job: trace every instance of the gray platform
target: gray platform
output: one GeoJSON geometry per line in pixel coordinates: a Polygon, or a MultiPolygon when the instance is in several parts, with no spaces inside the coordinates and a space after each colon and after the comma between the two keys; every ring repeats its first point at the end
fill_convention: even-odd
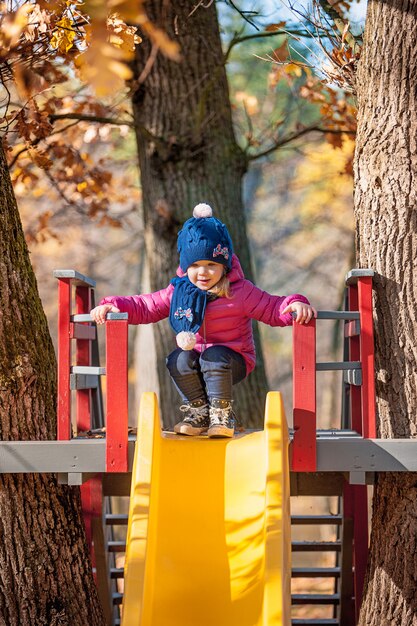
{"type": "MultiPolygon", "coordinates": [[[[417,472],[417,439],[363,439],[352,431],[317,431],[317,472],[348,472],[353,483],[371,482],[372,475],[376,472],[417,472]]],[[[89,474],[105,472],[105,438],[79,438],[68,441],[50,441],[0,442],[0,473],[48,473],[71,474],[89,474]]],[[[133,461],[135,437],[130,435],[128,447],[129,467],[131,472],[133,461]]]]}

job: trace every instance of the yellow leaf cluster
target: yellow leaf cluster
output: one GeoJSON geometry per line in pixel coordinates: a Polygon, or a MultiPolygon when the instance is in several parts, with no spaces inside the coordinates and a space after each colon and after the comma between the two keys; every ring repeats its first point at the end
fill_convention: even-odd
{"type": "Polygon", "coordinates": [[[73,29],[74,23],[69,17],[64,16],[56,22],[56,28],[50,41],[50,44],[52,48],[57,50],[61,53],[66,53],[73,47],[76,36],[76,32],[74,28],[73,29]]]}
{"type": "Polygon", "coordinates": [[[107,41],[107,30],[103,28],[102,37],[98,36],[97,29],[96,30],[90,44],[86,50],[76,58],[75,63],[79,70],[80,76],[82,80],[91,84],[98,96],[105,96],[111,93],[116,93],[124,88],[124,82],[132,77],[132,71],[124,61],[126,60],[126,53],[119,48],[116,48],[107,41]]]}
{"type": "Polygon", "coordinates": [[[273,88],[278,84],[280,80],[284,79],[287,83],[291,84],[295,79],[300,78],[303,74],[308,77],[312,71],[304,64],[294,62],[290,60],[288,61],[275,61],[274,57],[274,64],[268,79],[269,86],[273,88]]]}
{"type": "Polygon", "coordinates": [[[176,61],[180,60],[180,51],[179,44],[171,40],[164,31],[158,28],[151,22],[150,22],[145,13],[144,18],[141,23],[141,28],[149,37],[158,48],[169,58],[176,61]]]}
{"type": "Polygon", "coordinates": [[[108,16],[107,23],[107,27],[109,31],[109,42],[117,48],[119,48],[125,52],[129,53],[133,53],[136,45],[142,42],[142,38],[136,34],[137,27],[129,26],[116,14],[108,16]]]}
{"type": "Polygon", "coordinates": [[[336,150],[328,143],[324,143],[319,146],[315,145],[307,153],[306,158],[301,161],[297,169],[295,177],[297,188],[309,190],[302,199],[301,215],[307,220],[318,216],[331,215],[332,221],[346,227],[350,224],[353,219],[352,205],[351,200],[353,184],[350,169],[350,165],[354,150],[354,141],[346,137],[340,148],[336,150]]]}
{"type": "Polygon", "coordinates": [[[142,39],[137,32],[139,27],[162,53],[173,59],[179,59],[179,46],[162,30],[150,21],[146,13],[144,0],[59,0],[32,0],[25,2],[16,10],[9,10],[12,4],[0,1],[0,57],[8,60],[6,80],[14,80],[22,100],[26,100],[46,86],[39,61],[46,65],[53,56],[49,53],[55,51],[76,65],[83,80],[91,85],[99,97],[111,94],[124,87],[124,82],[132,77],[132,73],[128,65],[134,54],[135,46],[141,43],[142,39]],[[27,61],[32,58],[36,62],[30,65],[27,61]],[[9,51],[13,51],[13,64],[9,51]],[[42,84],[38,87],[39,76],[42,84]]]}
{"type": "Polygon", "coordinates": [[[286,74],[291,75],[298,77],[302,76],[303,71],[302,67],[299,67],[301,66],[293,62],[289,63],[284,66],[284,70],[286,74]]]}
{"type": "MultiPolygon", "coordinates": [[[[121,23],[137,24],[141,29],[161,51],[165,55],[175,60],[179,60],[179,45],[170,39],[166,33],[154,25],[149,19],[144,6],[144,0],[137,0],[135,3],[130,0],[108,0],[104,3],[103,0],[85,0],[84,5],[84,10],[91,18],[91,23],[93,26],[97,22],[105,20],[109,15],[121,20],[121,23]]],[[[131,35],[131,31],[127,30],[125,35],[119,37],[127,42],[131,35]]]]}
{"type": "Polygon", "coordinates": [[[87,0],[84,4],[84,11],[88,14],[90,23],[85,28],[85,39],[86,49],[76,57],[75,64],[78,69],[81,79],[91,85],[98,96],[105,96],[123,89],[125,81],[132,77],[132,72],[127,63],[133,57],[135,46],[143,40],[137,34],[137,28],[126,24],[124,20],[125,16],[114,13],[109,13],[111,3],[98,0],[87,0]]]}

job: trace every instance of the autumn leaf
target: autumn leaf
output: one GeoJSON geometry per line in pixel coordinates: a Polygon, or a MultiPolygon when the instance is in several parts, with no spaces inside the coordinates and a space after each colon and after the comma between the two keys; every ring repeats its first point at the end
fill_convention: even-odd
{"type": "Polygon", "coordinates": [[[52,212],[49,210],[41,214],[38,219],[39,223],[39,227],[41,231],[42,230],[48,227],[49,222],[52,215],[52,212]]]}
{"type": "Polygon", "coordinates": [[[282,22],[270,24],[265,27],[265,31],[268,32],[272,32],[280,30],[286,26],[286,22],[284,21],[280,21],[282,22]]]}
{"type": "Polygon", "coordinates": [[[73,47],[75,38],[77,34],[73,27],[73,21],[65,16],[56,22],[57,27],[50,41],[50,44],[52,48],[57,50],[61,53],[66,53],[73,47]]]}
{"type": "Polygon", "coordinates": [[[326,133],[325,137],[326,137],[327,142],[334,148],[341,148],[343,144],[343,138],[341,134],[342,133],[326,133]]]}
{"type": "Polygon", "coordinates": [[[32,160],[36,165],[42,169],[48,169],[52,166],[52,162],[48,155],[43,151],[38,150],[32,147],[28,147],[28,152],[32,160]]]}
{"type": "MultiPolygon", "coordinates": [[[[137,27],[129,26],[115,13],[107,17],[99,7],[94,7],[93,18],[89,26],[85,28],[87,49],[77,56],[75,63],[82,81],[90,83],[98,96],[105,96],[123,89],[126,81],[132,77],[132,71],[127,63],[133,57],[134,49],[142,40],[137,34],[137,27]]],[[[90,2],[89,6],[95,3],[90,2]]]]}
{"type": "Polygon", "coordinates": [[[289,55],[288,44],[286,38],[283,43],[277,48],[273,51],[273,57],[274,61],[283,63],[282,62],[286,61],[289,55]]]}
{"type": "Polygon", "coordinates": [[[106,18],[108,13],[117,15],[121,20],[130,24],[137,24],[140,28],[151,40],[154,44],[158,46],[163,54],[174,60],[179,60],[180,56],[179,52],[180,48],[178,43],[169,38],[167,34],[150,21],[144,7],[144,2],[141,0],[134,2],[130,0],[107,0],[106,4],[98,0],[84,0],[85,11],[92,17],[92,23],[106,18]]]}
{"type": "Polygon", "coordinates": [[[102,40],[94,38],[88,49],[76,58],[75,64],[79,71],[82,80],[91,84],[97,95],[104,96],[118,91],[123,89],[126,81],[132,77],[132,71],[124,62],[125,56],[121,50],[102,40]]]}
{"type": "Polygon", "coordinates": [[[12,48],[17,44],[22,33],[28,24],[28,17],[35,7],[29,4],[25,4],[16,11],[6,14],[0,25],[0,50],[3,52],[12,48]]]}
{"type": "Polygon", "coordinates": [[[43,34],[47,32],[47,31],[50,26],[51,19],[51,15],[46,11],[41,9],[40,4],[35,4],[32,11],[29,16],[28,23],[23,33],[26,40],[33,42],[39,34],[43,34]]]}
{"type": "Polygon", "coordinates": [[[350,26],[349,22],[347,22],[344,27],[341,40],[343,44],[349,31],[350,26]]]}
{"type": "Polygon", "coordinates": [[[298,77],[302,76],[303,71],[301,67],[297,64],[293,63],[289,63],[284,66],[284,70],[286,74],[291,75],[298,77]]]}
{"type": "Polygon", "coordinates": [[[178,43],[171,40],[164,31],[158,28],[146,18],[140,25],[141,28],[166,56],[172,60],[179,61],[181,57],[180,52],[180,47],[178,43]]]}
{"type": "Polygon", "coordinates": [[[137,35],[137,27],[129,26],[115,14],[112,14],[107,20],[107,27],[109,31],[109,35],[108,38],[110,43],[116,47],[121,49],[126,52],[133,53],[135,49],[135,46],[142,42],[142,38],[137,35]]]}

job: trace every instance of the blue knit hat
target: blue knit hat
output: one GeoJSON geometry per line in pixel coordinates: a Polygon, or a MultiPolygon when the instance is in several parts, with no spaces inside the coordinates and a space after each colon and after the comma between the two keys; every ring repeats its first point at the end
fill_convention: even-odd
{"type": "Polygon", "coordinates": [[[232,265],[232,256],[233,252],[231,239],[226,226],[217,219],[212,216],[212,210],[210,206],[202,203],[197,205],[193,211],[193,217],[187,220],[178,235],[178,250],[180,258],[180,267],[185,273],[189,266],[200,260],[209,260],[223,265],[230,270],[232,265]]]}

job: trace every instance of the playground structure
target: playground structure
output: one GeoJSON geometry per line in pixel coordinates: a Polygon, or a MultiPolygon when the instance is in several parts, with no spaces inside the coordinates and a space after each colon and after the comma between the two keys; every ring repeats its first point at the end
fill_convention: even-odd
{"type": "Polygon", "coordinates": [[[415,441],[376,439],[372,314],[372,271],[355,269],[347,276],[347,310],[322,312],[307,325],[294,325],[294,424],[288,438],[280,396],[275,392],[267,396],[265,430],[240,433],[231,440],[208,441],[205,437],[185,438],[161,431],[156,397],[147,393],[142,400],[137,435],[128,435],[127,388],[127,314],[109,314],[106,323],[106,367],[99,365],[95,328],[88,313],[94,304],[94,281],[73,270],[56,270],[59,287],[58,328],[58,416],[56,441],[0,442],[0,469],[1,473],[46,472],[57,473],[61,482],[80,485],[87,537],[100,596],[108,624],[185,626],[272,626],[305,624],[351,626],[356,623],[361,601],[368,547],[367,485],[372,483],[376,472],[417,470],[415,441]],[[329,431],[316,430],[316,371],[342,369],[346,388],[343,429],[329,431]],[[331,524],[339,529],[337,542],[292,542],[292,552],[331,550],[337,555],[335,568],[291,568],[289,562],[291,525],[331,524]],[[344,319],[347,353],[341,363],[316,363],[316,324],[322,319],[344,319]],[[341,502],[339,515],[289,516],[289,495],[337,495],[341,502]],[[335,581],[335,594],[290,594],[289,573],[294,577],[329,577],[335,581]],[[109,512],[109,497],[131,495],[127,542],[113,540],[114,527],[127,525],[127,516],[109,512]],[[333,618],[290,619],[290,605],[327,604],[334,607],[333,618]],[[87,438],[80,433],[106,425],[106,438],[87,438]],[[101,404],[100,381],[106,375],[106,415],[101,404]],[[126,552],[126,568],[116,567],[116,554],[126,552]],[[72,390],[75,394],[76,420],[72,421],[72,390]],[[124,596],[116,584],[124,576],[124,596]],[[122,618],[117,608],[123,603],[122,618]],[[191,471],[198,463],[199,473],[191,471]]]}

